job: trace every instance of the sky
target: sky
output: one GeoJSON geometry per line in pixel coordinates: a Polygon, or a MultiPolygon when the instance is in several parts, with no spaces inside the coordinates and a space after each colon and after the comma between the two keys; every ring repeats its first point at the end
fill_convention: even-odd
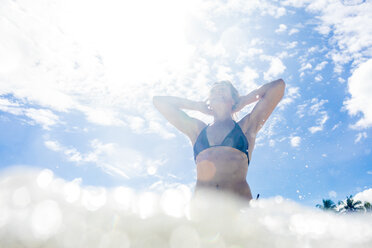
{"type": "MultiPolygon", "coordinates": [[[[118,1],[78,0],[53,1],[37,0],[33,2],[2,0],[0,11],[0,166],[2,173],[19,166],[48,169],[57,177],[84,185],[107,187],[127,186],[134,189],[159,191],[183,185],[191,189],[195,186],[196,172],[191,143],[186,136],[166,121],[153,106],[152,97],[156,95],[173,95],[197,101],[206,100],[212,82],[229,79],[243,96],[267,83],[282,77],[286,84],[284,97],[258,134],[248,171],[247,179],[254,197],[258,194],[263,198],[281,196],[308,206],[314,206],[326,198],[336,202],[350,195],[361,195],[372,202],[372,100],[372,0],[289,0],[285,1],[201,0],[118,1]]],[[[195,111],[185,110],[187,114],[208,123],[213,121],[211,117],[195,111]]],[[[239,120],[253,109],[256,102],[239,111],[239,120]]]]}

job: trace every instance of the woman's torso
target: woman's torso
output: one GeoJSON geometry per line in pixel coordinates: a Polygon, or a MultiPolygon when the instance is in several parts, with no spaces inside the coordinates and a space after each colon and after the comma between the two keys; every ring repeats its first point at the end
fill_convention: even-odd
{"type": "MultiPolygon", "coordinates": [[[[250,160],[254,145],[255,137],[251,135],[244,134],[248,142],[248,153],[249,159],[244,152],[229,146],[215,146],[213,145],[220,145],[226,136],[228,135],[232,128],[231,126],[221,127],[217,128],[213,126],[209,126],[206,130],[206,134],[209,144],[215,147],[210,147],[201,151],[196,157],[197,177],[197,181],[195,191],[201,188],[207,188],[230,191],[252,198],[248,183],[246,182],[246,178],[248,170],[248,159],[250,160]]],[[[191,141],[194,148],[197,138],[206,126],[199,128],[197,136],[191,141]]],[[[241,128],[241,123],[238,122],[239,127],[241,128]]]]}

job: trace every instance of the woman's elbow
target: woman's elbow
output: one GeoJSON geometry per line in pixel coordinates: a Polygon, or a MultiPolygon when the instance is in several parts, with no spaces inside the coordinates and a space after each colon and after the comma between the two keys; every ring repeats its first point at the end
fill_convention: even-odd
{"type": "Polygon", "coordinates": [[[280,77],[277,81],[280,86],[281,87],[285,88],[286,85],[283,79],[281,78],[280,77]]]}
{"type": "Polygon", "coordinates": [[[153,105],[156,107],[158,107],[160,102],[161,102],[161,96],[153,96],[152,101],[153,105]]]}
{"type": "Polygon", "coordinates": [[[153,96],[152,101],[155,106],[157,104],[162,100],[163,96],[153,96]]]}
{"type": "Polygon", "coordinates": [[[277,93],[282,98],[284,95],[286,85],[283,79],[279,78],[281,79],[276,80],[275,90],[277,93]]]}
{"type": "Polygon", "coordinates": [[[276,86],[284,95],[284,93],[286,86],[286,85],[283,79],[282,80],[281,78],[277,80],[277,86],[276,86]]]}

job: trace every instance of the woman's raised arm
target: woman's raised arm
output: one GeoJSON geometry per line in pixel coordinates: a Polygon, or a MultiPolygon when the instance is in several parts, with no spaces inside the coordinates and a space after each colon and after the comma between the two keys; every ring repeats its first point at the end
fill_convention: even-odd
{"type": "Polygon", "coordinates": [[[174,126],[180,131],[188,136],[192,141],[198,130],[200,126],[205,125],[205,123],[195,118],[191,117],[180,109],[187,109],[199,111],[205,114],[212,114],[211,110],[209,110],[205,102],[198,101],[194,101],[179,97],[173,96],[153,96],[153,103],[156,109],[174,126]]]}
{"type": "Polygon", "coordinates": [[[248,114],[241,120],[243,128],[242,128],[245,133],[249,131],[251,135],[256,134],[260,130],[279,102],[284,94],[285,86],[285,82],[281,79],[280,79],[264,84],[259,88],[249,93],[248,95],[240,97],[234,111],[235,112],[239,111],[247,105],[258,100],[260,101],[256,104],[251,113],[248,114]]]}

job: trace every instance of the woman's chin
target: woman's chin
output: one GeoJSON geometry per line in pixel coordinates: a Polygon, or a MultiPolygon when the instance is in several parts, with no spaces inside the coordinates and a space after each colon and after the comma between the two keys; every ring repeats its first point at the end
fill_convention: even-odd
{"type": "Polygon", "coordinates": [[[217,106],[215,107],[220,107],[228,104],[228,103],[225,99],[221,98],[218,98],[211,100],[210,103],[212,106],[215,105],[217,106]]]}
{"type": "Polygon", "coordinates": [[[221,109],[229,108],[228,103],[224,102],[225,101],[222,101],[218,102],[214,102],[213,106],[211,103],[210,107],[213,109],[219,109],[223,110],[221,109]]]}

